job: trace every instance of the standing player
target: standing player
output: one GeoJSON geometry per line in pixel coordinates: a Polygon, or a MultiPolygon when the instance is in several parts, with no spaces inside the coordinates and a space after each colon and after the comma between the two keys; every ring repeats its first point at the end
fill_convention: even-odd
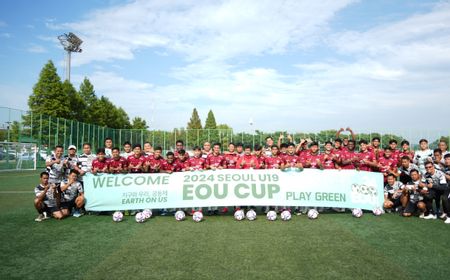
{"type": "Polygon", "coordinates": [[[213,170],[226,168],[226,163],[225,158],[221,153],[221,147],[220,143],[214,143],[213,147],[213,151],[207,157],[206,161],[206,165],[207,169],[209,169],[213,170]]]}
{"type": "MultiPolygon", "coordinates": [[[[179,153],[182,149],[183,150],[185,151],[184,142],[181,140],[177,140],[176,143],[176,147],[174,153],[173,151],[175,158],[179,158],[179,153]]],[[[189,158],[189,154],[185,154],[187,155],[187,158],[189,158]]]]}
{"type": "MultiPolygon", "coordinates": [[[[196,146],[195,148],[194,146],[194,156],[186,160],[185,168],[186,170],[195,171],[201,171],[205,169],[206,165],[206,160],[202,155],[202,150],[200,147],[196,146]]],[[[193,207],[190,214],[191,214],[192,216],[195,211],[202,211],[202,209],[193,207]]]]}
{"type": "Polygon", "coordinates": [[[113,143],[112,138],[108,137],[106,139],[105,137],[104,146],[105,156],[106,158],[110,158],[112,157],[112,153],[113,143]]]}
{"type": "Polygon", "coordinates": [[[109,172],[108,171],[108,166],[106,157],[105,150],[104,148],[99,148],[97,151],[97,157],[92,163],[92,174],[105,173],[109,172]]]}
{"type": "Polygon", "coordinates": [[[347,149],[343,151],[341,156],[342,158],[341,166],[343,170],[344,169],[349,170],[356,169],[356,165],[357,165],[359,161],[359,157],[358,157],[356,152],[355,151],[355,141],[353,140],[349,140],[348,142],[347,149]]]}
{"type": "Polygon", "coordinates": [[[237,153],[235,151],[235,147],[234,143],[230,143],[228,146],[228,151],[225,155],[224,153],[225,163],[225,165],[227,169],[236,169],[236,165],[239,157],[237,153]]]}
{"type": "Polygon", "coordinates": [[[52,183],[58,186],[60,186],[59,185],[63,179],[64,170],[63,157],[62,158],[63,152],[63,147],[58,145],[59,146],[56,146],[53,154],[48,157],[47,156],[46,163],[47,171],[49,175],[49,183],[52,183]]]}
{"type": "MultiPolygon", "coordinates": [[[[180,171],[185,171],[186,167],[186,162],[189,157],[188,153],[186,153],[184,149],[182,149],[177,152],[178,154],[179,155],[175,158],[176,162],[180,169],[180,171]]],[[[175,156],[175,153],[174,154],[175,156]]]]}
{"type": "Polygon", "coordinates": [[[372,171],[372,169],[377,167],[376,160],[374,154],[368,150],[368,145],[367,141],[363,139],[359,141],[360,148],[360,152],[356,154],[359,160],[357,164],[357,166],[358,170],[365,171],[372,171]]]}
{"type": "Polygon", "coordinates": [[[442,162],[443,163],[444,163],[444,159],[445,155],[449,154],[450,152],[446,149],[448,149],[448,147],[447,143],[445,139],[441,139],[438,144],[438,148],[441,150],[443,159],[442,162]]]}
{"type": "Polygon", "coordinates": [[[428,161],[432,161],[433,151],[428,148],[428,142],[426,139],[422,139],[419,141],[420,149],[420,150],[415,152],[415,155],[413,161],[419,168],[419,170],[421,174],[425,174],[425,163],[428,161]]]}
{"type": "Polygon", "coordinates": [[[409,141],[405,140],[404,139],[401,143],[402,150],[399,153],[399,164],[401,164],[402,160],[403,157],[406,156],[410,159],[410,162],[413,162],[414,156],[414,150],[413,152],[410,148],[410,144],[409,141]]]}
{"type": "Polygon", "coordinates": [[[120,155],[120,150],[117,146],[112,149],[112,158],[108,159],[107,161],[108,169],[109,173],[114,174],[126,173],[127,171],[128,166],[127,161],[125,158],[120,155]]]}
{"type": "Polygon", "coordinates": [[[237,168],[240,169],[255,169],[259,167],[259,162],[256,156],[254,155],[252,155],[252,150],[250,145],[245,145],[244,148],[244,155],[239,158],[237,164],[237,168]]]}
{"type": "Polygon", "coordinates": [[[266,157],[264,153],[263,152],[263,147],[258,144],[257,143],[254,147],[254,154],[256,157],[258,161],[256,169],[264,169],[265,159],[266,157]]]}
{"type": "Polygon", "coordinates": [[[76,148],[74,145],[70,145],[68,148],[68,153],[65,157],[64,155],[64,160],[63,160],[65,172],[66,179],[72,170],[76,170],[78,173],[80,170],[79,166],[80,164],[79,159],[76,153],[76,148]]]}
{"type": "Polygon", "coordinates": [[[335,153],[333,149],[332,143],[330,141],[326,141],[324,146],[323,159],[323,168],[326,169],[340,169],[339,162],[340,164],[340,153],[335,153]]]}
{"type": "Polygon", "coordinates": [[[433,162],[435,166],[436,169],[442,171],[444,167],[444,162],[442,152],[440,149],[434,149],[433,152],[433,162]]]}
{"type": "Polygon", "coordinates": [[[389,146],[391,149],[391,156],[396,162],[397,165],[399,160],[399,155],[400,151],[397,148],[398,143],[397,140],[393,139],[392,138],[389,142],[389,146]]]}
{"type": "Polygon", "coordinates": [[[241,143],[237,143],[236,146],[236,152],[238,156],[242,156],[244,153],[243,144],[241,143]]]}
{"type": "Polygon", "coordinates": [[[283,169],[284,167],[284,160],[280,157],[279,152],[278,146],[274,145],[271,148],[271,155],[266,157],[265,158],[265,163],[264,165],[266,169],[283,169]]]}
{"type": "Polygon", "coordinates": [[[61,207],[61,211],[64,216],[69,216],[73,207],[73,217],[79,217],[82,215],[81,210],[84,205],[84,193],[82,185],[77,179],[79,173],[75,170],[72,170],[69,175],[68,178],[61,183],[62,198],[61,207]]]}
{"type": "Polygon", "coordinates": [[[136,143],[133,147],[133,153],[135,153],[127,158],[128,165],[128,169],[130,173],[142,173],[144,170],[145,157],[142,154],[141,149],[141,145],[136,143]]]}
{"type": "Polygon", "coordinates": [[[319,152],[319,147],[317,142],[312,142],[310,145],[310,149],[308,153],[304,154],[304,156],[301,160],[302,163],[305,168],[318,169],[323,169],[323,157],[319,152]]]}
{"type": "Polygon", "coordinates": [[[445,191],[443,196],[442,197],[443,200],[447,199],[447,212],[442,214],[447,214],[445,215],[441,215],[442,218],[446,217],[445,223],[448,224],[450,224],[450,155],[448,152],[444,157],[444,167],[443,171],[446,179],[447,181],[447,186],[446,191],[445,191]]]}
{"type": "Polygon", "coordinates": [[[371,143],[371,145],[369,145],[368,150],[372,152],[375,156],[375,159],[378,160],[381,155],[382,157],[383,151],[380,146],[381,142],[381,139],[378,137],[373,137],[371,143]]]}
{"type": "MultiPolygon", "coordinates": [[[[346,131],[350,132],[351,140],[356,141],[356,137],[353,131],[350,127],[347,127],[345,130],[346,131]]],[[[348,138],[344,138],[342,144],[344,148],[348,146],[349,140],[348,138]]],[[[344,130],[344,128],[340,128],[340,130],[338,130],[336,134],[336,138],[340,138],[340,135],[344,130]]]]}
{"type": "Polygon", "coordinates": [[[96,158],[96,157],[91,151],[91,144],[89,143],[84,143],[83,146],[83,154],[82,154],[78,157],[80,165],[80,175],[78,179],[82,182],[83,175],[87,173],[91,173],[92,171],[92,163],[96,158]]]}
{"type": "Polygon", "coordinates": [[[202,157],[206,159],[211,152],[212,152],[211,147],[211,143],[209,142],[204,142],[202,152],[202,157]]]}
{"type": "Polygon", "coordinates": [[[285,169],[294,169],[296,168],[301,170],[302,168],[303,170],[303,166],[300,160],[300,157],[295,154],[295,144],[291,142],[291,143],[288,144],[287,153],[284,157],[285,166],[284,164],[285,169]]]}
{"type": "Polygon", "coordinates": [[[272,137],[269,136],[265,138],[265,143],[266,141],[264,148],[263,147],[263,152],[265,156],[270,156],[271,154],[271,148],[274,144],[274,141],[272,137]]]}
{"type": "Polygon", "coordinates": [[[169,152],[166,153],[166,160],[164,160],[161,166],[160,171],[162,173],[166,173],[171,174],[174,172],[180,172],[181,170],[180,166],[177,161],[175,157],[174,153],[169,151],[169,152]]]}
{"type": "Polygon", "coordinates": [[[392,173],[393,174],[397,174],[397,160],[393,158],[392,157],[392,151],[390,147],[387,147],[384,152],[382,156],[378,159],[378,165],[377,163],[378,171],[382,173],[384,177],[384,181],[386,184],[388,174],[392,173]]]}
{"type": "Polygon", "coordinates": [[[124,152],[120,153],[120,156],[126,159],[131,155],[133,155],[132,146],[131,148],[131,143],[127,141],[125,143],[124,141],[123,147],[123,151],[124,152]]]}
{"type": "Polygon", "coordinates": [[[159,173],[160,171],[160,169],[164,161],[163,157],[161,156],[162,152],[162,148],[161,147],[157,147],[154,149],[154,153],[153,156],[148,156],[145,161],[144,168],[147,171],[145,172],[154,173],[159,173]]]}
{"type": "Polygon", "coordinates": [[[145,142],[143,148],[144,156],[147,157],[152,156],[154,152],[152,144],[149,142],[145,142]]]}

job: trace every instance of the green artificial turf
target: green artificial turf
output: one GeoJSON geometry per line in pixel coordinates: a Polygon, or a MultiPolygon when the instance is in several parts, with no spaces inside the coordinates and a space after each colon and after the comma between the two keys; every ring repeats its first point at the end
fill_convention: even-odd
{"type": "Polygon", "coordinates": [[[33,221],[37,215],[33,207],[33,188],[38,182],[38,172],[2,172],[0,176],[0,279],[210,279],[435,279],[445,279],[450,273],[450,249],[449,245],[450,227],[439,220],[428,221],[415,218],[403,218],[395,214],[386,214],[378,218],[367,212],[361,219],[353,218],[350,213],[324,213],[316,220],[309,220],[304,216],[294,216],[290,222],[264,220],[264,215],[259,215],[256,221],[235,221],[232,216],[206,217],[205,221],[196,224],[188,217],[187,221],[178,222],[171,216],[156,216],[142,224],[135,223],[134,217],[126,217],[122,223],[114,223],[110,216],[97,216],[91,215],[59,221],[52,219],[38,223],[33,221]]]}

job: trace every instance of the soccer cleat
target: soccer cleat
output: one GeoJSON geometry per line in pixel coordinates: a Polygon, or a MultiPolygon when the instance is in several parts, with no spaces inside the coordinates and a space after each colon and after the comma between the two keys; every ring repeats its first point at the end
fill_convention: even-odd
{"type": "Polygon", "coordinates": [[[37,218],[35,218],[36,223],[37,222],[40,222],[44,220],[45,219],[43,214],[39,214],[37,218]]]}
{"type": "Polygon", "coordinates": [[[43,218],[44,216],[43,220],[49,219],[50,218],[47,213],[48,212],[43,212],[43,218]]]}
{"type": "Polygon", "coordinates": [[[77,218],[81,216],[82,215],[79,210],[75,210],[72,215],[72,216],[77,218]]]}
{"type": "Polygon", "coordinates": [[[419,218],[424,219],[425,215],[426,214],[422,213],[419,215],[419,218]]]}
{"type": "Polygon", "coordinates": [[[423,218],[427,220],[433,219],[437,219],[437,216],[432,214],[430,214],[426,216],[423,218]]]}
{"type": "Polygon", "coordinates": [[[126,216],[130,216],[130,211],[129,210],[125,210],[124,215],[126,216]]]}
{"type": "Polygon", "coordinates": [[[441,219],[446,219],[447,218],[447,214],[445,213],[442,214],[438,217],[441,219]]]}
{"type": "Polygon", "coordinates": [[[224,207],[221,211],[222,214],[226,214],[228,212],[228,208],[226,207],[224,207]]]}
{"type": "Polygon", "coordinates": [[[166,216],[168,213],[169,212],[165,209],[164,208],[161,212],[161,216],[166,216]]]}
{"type": "Polygon", "coordinates": [[[447,217],[445,221],[443,222],[446,224],[450,224],[450,217],[447,217]]]}

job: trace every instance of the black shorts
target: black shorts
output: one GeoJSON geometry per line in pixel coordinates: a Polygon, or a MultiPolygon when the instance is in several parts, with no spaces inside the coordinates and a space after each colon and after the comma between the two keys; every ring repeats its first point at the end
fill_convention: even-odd
{"type": "Polygon", "coordinates": [[[67,209],[71,210],[75,205],[75,201],[73,200],[71,201],[67,201],[61,202],[61,209],[67,209]]]}
{"type": "Polygon", "coordinates": [[[395,208],[401,205],[400,197],[394,199],[392,196],[393,195],[388,195],[388,200],[389,200],[394,203],[394,206],[393,207],[395,208]]]}
{"type": "Polygon", "coordinates": [[[57,206],[53,207],[46,206],[44,210],[46,212],[50,214],[53,214],[55,212],[60,211],[60,208],[56,207],[57,206]]]}
{"type": "Polygon", "coordinates": [[[414,202],[408,201],[408,202],[404,210],[404,213],[414,214],[417,210],[418,209],[417,204],[419,202],[414,202]]]}

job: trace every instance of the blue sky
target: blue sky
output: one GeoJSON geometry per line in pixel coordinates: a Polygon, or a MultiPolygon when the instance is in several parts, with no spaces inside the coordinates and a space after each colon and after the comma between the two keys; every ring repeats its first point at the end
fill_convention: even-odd
{"type": "Polygon", "coordinates": [[[83,77],[88,77],[95,86],[97,94],[106,96],[126,110],[131,117],[143,116],[152,128],[167,129],[185,126],[195,106],[204,122],[209,109],[213,110],[219,123],[226,123],[238,130],[266,130],[313,131],[351,126],[358,131],[412,129],[446,129],[450,99],[450,1],[407,1],[401,0],[367,1],[339,0],[317,1],[178,1],[158,0],[136,1],[68,1],[46,0],[39,1],[7,0],[0,2],[0,90],[2,105],[27,110],[27,99],[43,65],[50,59],[57,65],[60,76],[64,77],[64,52],[56,37],[62,33],[73,32],[83,39],[83,52],[73,54],[72,81],[77,88],[83,77]],[[255,123],[250,128],[249,119],[255,123]],[[432,120],[425,116],[432,113],[432,120]]]}

